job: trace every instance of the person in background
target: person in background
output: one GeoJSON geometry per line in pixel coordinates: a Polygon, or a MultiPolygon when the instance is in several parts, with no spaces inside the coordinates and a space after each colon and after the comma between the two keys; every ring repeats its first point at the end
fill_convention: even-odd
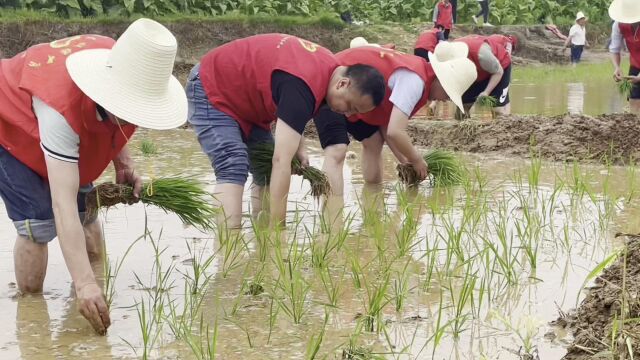
{"type": "Polygon", "coordinates": [[[483,26],[492,27],[493,25],[489,23],[488,19],[490,14],[489,7],[489,1],[491,0],[476,0],[478,1],[481,8],[479,13],[476,15],[472,15],[473,22],[477,25],[478,23],[478,17],[482,16],[483,18],[483,26]]]}
{"type": "MultiPolygon", "coordinates": [[[[209,157],[216,176],[216,185],[214,191],[216,205],[222,207],[225,218],[217,221],[228,228],[240,228],[242,220],[242,195],[251,167],[248,150],[252,145],[262,142],[274,143],[270,189],[270,211],[272,228],[284,224],[291,174],[291,162],[295,155],[304,166],[308,164],[303,134],[304,128],[321,106],[326,103],[334,112],[349,115],[373,110],[384,99],[385,85],[381,74],[371,66],[356,64],[341,66],[335,55],[325,48],[306,40],[286,34],[261,34],[233,41],[209,51],[193,69],[188,77],[186,88],[189,105],[188,121],[194,129],[202,149],[209,157]],[[275,139],[271,135],[271,125],[276,122],[275,139]]],[[[252,210],[257,215],[262,208],[262,200],[267,179],[253,178],[252,210]]]]}
{"type": "MultiPolygon", "coordinates": [[[[470,35],[454,40],[454,42],[461,42],[467,44],[469,50],[468,54],[469,58],[476,66],[478,74],[477,80],[465,93],[462,98],[464,103],[465,110],[468,111],[479,97],[484,96],[491,96],[495,98],[497,102],[496,106],[493,111],[503,114],[510,114],[509,88],[511,75],[511,56],[504,43],[508,41],[508,37],[502,36],[492,36],[470,35]]],[[[443,43],[439,45],[444,45],[447,43],[443,43]]]]}
{"type": "Polygon", "coordinates": [[[439,0],[434,9],[433,20],[435,28],[440,28],[443,32],[444,40],[448,40],[450,32],[453,27],[453,8],[449,0],[439,0]]]}
{"type": "Polygon", "coordinates": [[[452,13],[453,23],[456,24],[457,20],[457,0],[450,0],[452,7],[452,13]]]}
{"type": "Polygon", "coordinates": [[[135,198],[142,190],[142,178],[136,170],[126,145],[137,126],[159,130],[175,128],[183,124],[187,117],[187,99],[181,84],[172,74],[177,50],[177,41],[171,32],[159,23],[148,19],[139,19],[132,23],[117,41],[100,35],[79,35],[33,46],[12,58],[0,60],[0,192],[9,217],[17,230],[14,257],[15,274],[19,290],[24,293],[41,293],[47,269],[49,244],[56,236],[73,283],[78,310],[99,334],[105,334],[110,324],[109,309],[93,269],[101,266],[104,245],[100,221],[95,218],[85,218],[85,198],[92,185],[112,162],[117,183],[132,185],[135,198]]]}
{"type": "Polygon", "coordinates": [[[586,26],[587,18],[581,10],[576,16],[576,22],[570,29],[569,35],[565,41],[564,46],[564,50],[569,47],[571,48],[571,62],[574,67],[581,61],[581,57],[585,46],[589,47],[589,45],[586,39],[586,26]]]}
{"type": "Polygon", "coordinates": [[[625,78],[630,80],[633,85],[629,100],[631,113],[640,114],[640,7],[637,0],[614,0],[609,7],[609,15],[614,21],[609,49],[614,67],[614,72],[613,77],[617,83],[625,78]],[[630,68],[627,77],[622,75],[620,53],[624,41],[630,53],[630,68]]]}
{"type": "MultiPolygon", "coordinates": [[[[414,46],[414,55],[421,57],[428,62],[430,61],[429,58],[428,53],[434,51],[437,44],[442,41],[445,41],[444,36],[442,29],[436,26],[423,32],[418,38],[414,46]]],[[[355,46],[351,46],[352,48],[355,46]]]]}

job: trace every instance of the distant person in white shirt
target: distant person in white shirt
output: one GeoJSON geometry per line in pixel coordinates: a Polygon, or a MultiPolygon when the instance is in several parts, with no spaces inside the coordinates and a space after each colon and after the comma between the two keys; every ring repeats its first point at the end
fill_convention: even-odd
{"type": "Polygon", "coordinates": [[[576,24],[573,25],[570,30],[569,35],[566,40],[564,45],[564,49],[570,46],[571,48],[571,62],[574,67],[581,61],[581,57],[585,46],[589,46],[589,45],[586,39],[586,26],[587,18],[584,13],[581,11],[577,13],[576,20],[576,24]]]}

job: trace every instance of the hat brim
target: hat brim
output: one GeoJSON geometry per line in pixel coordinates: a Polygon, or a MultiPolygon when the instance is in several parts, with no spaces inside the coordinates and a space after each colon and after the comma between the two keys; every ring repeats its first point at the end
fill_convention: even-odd
{"type": "Polygon", "coordinates": [[[628,9],[623,7],[622,2],[618,1],[613,1],[609,7],[608,11],[610,18],[621,23],[633,24],[640,22],[640,7],[636,7],[633,12],[628,9]]]}
{"type": "Polygon", "coordinates": [[[437,56],[430,52],[429,51],[428,55],[431,65],[440,83],[444,90],[447,94],[452,102],[460,109],[462,113],[466,113],[465,112],[462,100],[462,95],[464,94],[458,92],[457,90],[449,80],[454,73],[453,69],[447,65],[447,62],[442,62],[438,61],[437,56]]]}
{"type": "Polygon", "coordinates": [[[84,93],[95,102],[117,117],[132,124],[145,128],[160,130],[174,129],[186,123],[188,106],[185,92],[181,84],[175,77],[171,75],[166,92],[161,97],[138,93],[118,81],[110,73],[107,63],[111,49],[91,49],[77,52],[69,56],[66,61],[66,67],[73,81],[80,89],[84,93]]]}

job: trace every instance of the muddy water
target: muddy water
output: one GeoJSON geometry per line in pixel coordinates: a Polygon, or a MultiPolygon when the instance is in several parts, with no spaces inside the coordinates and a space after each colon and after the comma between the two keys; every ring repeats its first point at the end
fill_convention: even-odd
{"type": "MultiPolygon", "coordinates": [[[[121,261],[128,247],[149,228],[151,236],[134,243],[117,276],[111,315],[113,325],[106,337],[96,336],[76,311],[69,277],[56,240],[51,244],[45,292],[42,296],[16,297],[12,257],[14,230],[1,206],[0,223],[0,347],[1,359],[101,358],[142,358],[145,348],[136,304],[145,303],[147,313],[158,285],[157,272],[169,272],[163,297],[162,326],[150,325],[153,343],[148,346],[150,359],[197,358],[183,339],[177,341],[169,326],[169,298],[179,310],[183,308],[185,275],[191,276],[194,261],[215,254],[207,272],[212,276],[203,300],[203,323],[218,327],[217,355],[223,359],[303,359],[311,337],[320,335],[326,312],[329,316],[319,357],[338,358],[350,340],[388,358],[416,359],[480,359],[515,359],[522,343],[517,333],[525,335],[528,327],[531,341],[542,359],[558,359],[564,354],[562,334],[548,335],[547,322],[557,317],[557,310],[573,308],[586,274],[616,246],[612,236],[616,231],[637,232],[640,207],[636,176],[629,169],[543,164],[537,189],[527,185],[531,164],[526,161],[464,155],[465,163],[480,175],[475,188],[467,192],[461,187],[444,192],[422,187],[415,191],[396,193],[393,158],[385,152],[385,186],[379,189],[364,186],[357,159],[345,162],[345,215],[354,215],[343,247],[329,256],[331,275],[341,286],[336,308],[323,306],[328,300],[319,277],[311,265],[307,249],[300,272],[311,287],[302,308],[306,311],[298,325],[268,295],[244,296],[243,280],[253,280],[263,264],[264,290],[286,300],[274,283],[278,277],[273,246],[265,250],[267,260],[260,262],[261,250],[247,220],[242,247],[221,246],[220,237],[184,227],[175,216],[139,205],[113,208],[102,215],[110,263],[121,261]],[[503,220],[505,233],[515,233],[524,223],[525,208],[538,215],[542,225],[535,271],[529,266],[518,236],[513,236],[512,256],[505,257],[515,261],[512,283],[506,284],[500,265],[483,266],[481,261],[472,259],[477,247],[487,249],[479,239],[483,236],[502,253],[498,224],[503,220]],[[367,297],[366,286],[356,290],[351,272],[354,259],[361,263],[363,282],[376,285],[383,259],[395,259],[390,266],[392,280],[386,292],[387,303],[382,313],[384,331],[353,337],[360,315],[365,312],[367,297]],[[479,220],[477,229],[460,236],[464,255],[470,266],[459,260],[447,261],[448,224],[460,229],[466,201],[487,197],[484,220],[479,220]],[[408,212],[417,222],[410,256],[393,257],[398,230],[407,223],[400,205],[407,202],[413,205],[408,212]],[[467,268],[477,279],[473,298],[455,315],[454,310],[467,268]],[[394,288],[406,266],[407,299],[398,313],[395,308],[394,288]],[[457,339],[449,322],[453,318],[463,319],[457,339]],[[434,347],[434,333],[439,325],[444,328],[438,347],[434,347]],[[271,308],[279,309],[270,329],[271,308]],[[580,196],[580,183],[590,190],[580,196]],[[559,179],[567,184],[559,189],[559,179]],[[153,243],[159,251],[156,259],[153,243]]],[[[192,132],[180,130],[161,133],[139,132],[132,146],[147,137],[160,145],[160,155],[153,160],[136,157],[140,168],[147,175],[183,174],[197,176],[213,191],[214,178],[206,157],[201,153],[192,132]]],[[[296,231],[291,228],[281,246],[289,264],[296,259],[287,249],[292,243],[307,247],[310,241],[322,244],[326,237],[319,229],[318,203],[307,195],[309,187],[294,176],[290,201],[290,221],[302,217],[296,231]]],[[[322,159],[317,144],[311,144],[312,165],[320,166],[322,159]]],[[[193,329],[197,334],[200,315],[195,315],[193,329]]],[[[109,170],[100,181],[112,180],[109,170]]]]}

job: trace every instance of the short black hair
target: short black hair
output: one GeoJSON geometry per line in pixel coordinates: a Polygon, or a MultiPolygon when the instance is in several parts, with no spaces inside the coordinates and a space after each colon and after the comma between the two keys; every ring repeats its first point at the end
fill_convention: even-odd
{"type": "Polygon", "coordinates": [[[348,67],[346,71],[345,76],[351,79],[355,87],[360,91],[362,95],[367,95],[371,97],[375,106],[378,106],[384,99],[386,90],[386,86],[384,78],[380,72],[375,68],[371,66],[363,64],[355,64],[348,67]]]}

